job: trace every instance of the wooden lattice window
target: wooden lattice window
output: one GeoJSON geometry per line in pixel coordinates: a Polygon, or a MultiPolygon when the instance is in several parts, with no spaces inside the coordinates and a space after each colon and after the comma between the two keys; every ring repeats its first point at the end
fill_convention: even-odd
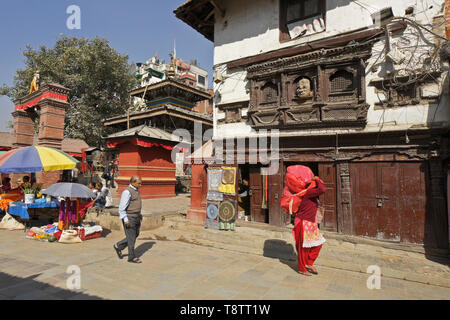
{"type": "Polygon", "coordinates": [[[340,92],[352,91],[354,89],[353,80],[353,74],[347,71],[343,70],[340,70],[331,75],[330,80],[330,89],[331,93],[340,92]]]}
{"type": "Polygon", "coordinates": [[[262,102],[265,103],[276,102],[276,100],[278,96],[278,89],[276,85],[270,82],[268,82],[261,88],[262,94],[262,102]]]}

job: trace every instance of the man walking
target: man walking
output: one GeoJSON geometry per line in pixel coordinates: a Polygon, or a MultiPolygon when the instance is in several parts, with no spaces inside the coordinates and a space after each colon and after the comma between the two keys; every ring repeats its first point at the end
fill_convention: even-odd
{"type": "Polygon", "coordinates": [[[138,190],[142,183],[141,177],[137,176],[133,176],[130,180],[130,184],[122,193],[119,208],[119,215],[124,227],[126,237],[113,246],[119,258],[123,258],[121,251],[128,247],[128,262],[135,263],[139,263],[143,262],[139,258],[135,257],[134,249],[136,240],[139,234],[142,218],[141,207],[142,209],[142,201],[138,190]]]}

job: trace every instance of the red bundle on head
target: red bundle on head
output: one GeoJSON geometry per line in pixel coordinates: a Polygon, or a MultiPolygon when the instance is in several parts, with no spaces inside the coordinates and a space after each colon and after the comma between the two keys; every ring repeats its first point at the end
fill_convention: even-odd
{"type": "Polygon", "coordinates": [[[309,184],[314,176],[314,174],[310,168],[302,165],[292,165],[287,168],[287,173],[289,173],[293,175],[297,178],[298,182],[303,184],[305,188],[307,184],[309,184]]]}
{"type": "Polygon", "coordinates": [[[302,196],[305,194],[308,189],[315,187],[315,182],[311,183],[312,179],[314,175],[311,169],[308,167],[300,165],[295,165],[287,167],[287,172],[285,178],[285,186],[283,191],[283,195],[281,199],[281,205],[283,209],[294,214],[298,209],[301,203],[302,196]]]}

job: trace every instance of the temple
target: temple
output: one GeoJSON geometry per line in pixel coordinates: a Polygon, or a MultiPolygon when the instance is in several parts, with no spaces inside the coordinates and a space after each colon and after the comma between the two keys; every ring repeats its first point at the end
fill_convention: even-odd
{"type": "Polygon", "coordinates": [[[199,113],[193,110],[197,102],[212,99],[211,95],[207,92],[197,89],[170,78],[165,80],[135,89],[130,94],[137,102],[128,110],[127,114],[106,119],[103,124],[119,131],[107,137],[107,145],[109,149],[117,149],[118,156],[119,175],[117,179],[119,194],[128,186],[131,176],[138,175],[142,177],[143,184],[141,188],[142,199],[175,197],[175,193],[177,160],[182,166],[184,162],[184,155],[193,152],[193,143],[191,138],[195,132],[202,135],[214,125],[211,115],[199,113]],[[187,136],[178,136],[174,131],[182,128],[187,136]]]}

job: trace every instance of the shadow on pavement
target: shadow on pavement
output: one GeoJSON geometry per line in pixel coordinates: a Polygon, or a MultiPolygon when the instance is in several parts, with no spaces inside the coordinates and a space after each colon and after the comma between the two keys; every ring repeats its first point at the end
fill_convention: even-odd
{"type": "MultiPolygon", "coordinates": [[[[73,291],[53,286],[47,283],[40,282],[34,279],[40,275],[37,274],[24,278],[14,276],[1,272],[0,273],[0,282],[1,286],[0,293],[0,300],[7,300],[11,299],[18,300],[49,300],[60,299],[64,300],[68,299],[81,300],[102,300],[102,298],[86,294],[79,291],[73,291]]],[[[69,273],[66,277],[70,277],[69,273]]]]}
{"type": "Polygon", "coordinates": [[[289,243],[283,240],[275,239],[269,239],[264,242],[263,256],[271,258],[277,258],[280,262],[289,266],[295,271],[297,271],[297,255],[293,246],[289,243]]]}
{"type": "Polygon", "coordinates": [[[141,257],[147,251],[151,249],[156,242],[152,241],[148,242],[146,242],[141,244],[135,249],[135,253],[137,257],[141,257]]]}
{"type": "Polygon", "coordinates": [[[103,229],[101,235],[101,237],[107,237],[111,232],[111,230],[107,229],[103,229]]]}

